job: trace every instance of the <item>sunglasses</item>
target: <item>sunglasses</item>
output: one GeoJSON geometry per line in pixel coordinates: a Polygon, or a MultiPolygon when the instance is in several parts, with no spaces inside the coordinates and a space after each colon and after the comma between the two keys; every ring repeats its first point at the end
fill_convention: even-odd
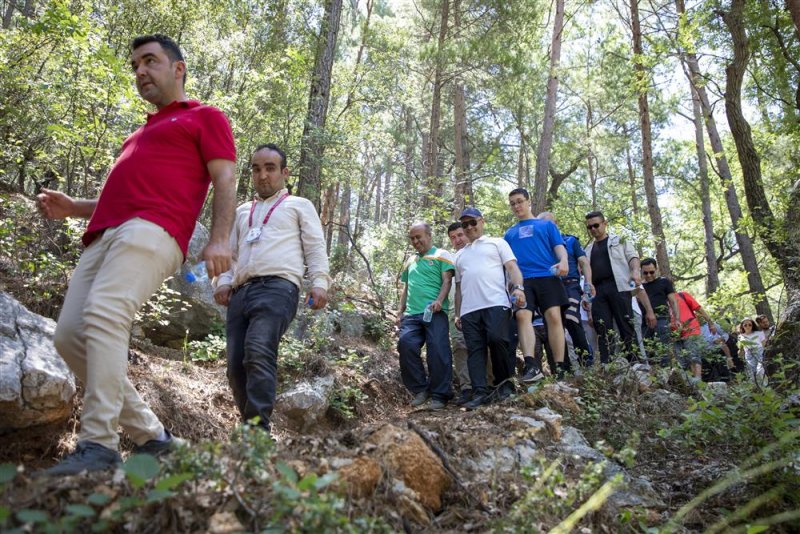
{"type": "Polygon", "coordinates": [[[656,271],[643,271],[641,272],[645,275],[654,275],[656,271]]]}
{"type": "Polygon", "coordinates": [[[596,223],[592,224],[587,224],[586,226],[587,230],[596,229],[600,227],[601,225],[601,223],[596,223]]]}
{"type": "Polygon", "coordinates": [[[478,223],[478,219],[471,219],[466,221],[462,221],[462,226],[463,228],[476,227],[478,223]]]}

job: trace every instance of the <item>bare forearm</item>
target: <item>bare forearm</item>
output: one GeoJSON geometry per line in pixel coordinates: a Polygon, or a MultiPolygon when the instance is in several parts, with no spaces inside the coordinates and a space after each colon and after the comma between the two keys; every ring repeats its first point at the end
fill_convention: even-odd
{"type": "Polygon", "coordinates": [[[96,207],[98,202],[97,199],[74,199],[73,210],[73,217],[84,218],[91,218],[96,207]]]}
{"type": "Polygon", "coordinates": [[[214,187],[214,196],[212,206],[212,223],[209,241],[213,243],[224,244],[228,244],[235,215],[236,192],[235,179],[232,173],[228,175],[220,176],[215,180],[214,187]]]}

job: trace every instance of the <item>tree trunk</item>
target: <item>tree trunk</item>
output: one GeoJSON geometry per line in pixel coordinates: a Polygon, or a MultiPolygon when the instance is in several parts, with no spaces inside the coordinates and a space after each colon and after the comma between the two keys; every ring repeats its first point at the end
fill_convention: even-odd
{"type": "Polygon", "coordinates": [[[632,25],[635,72],[639,91],[638,102],[642,142],[642,156],[643,180],[652,232],[655,239],[656,257],[662,276],[670,277],[671,272],[665,239],[661,214],[655,185],[652,150],[652,137],[648,98],[647,94],[649,85],[649,81],[643,65],[640,59],[643,55],[642,39],[639,16],[638,0],[630,0],[631,20],[632,25]]]}
{"type": "Polygon", "coordinates": [[[795,26],[795,30],[799,39],[800,37],[800,0],[786,0],[785,4],[788,11],[789,11],[795,26]]]}
{"type": "Polygon", "coordinates": [[[381,218],[380,222],[386,224],[391,221],[390,206],[391,208],[390,197],[393,167],[391,159],[387,157],[386,172],[384,176],[383,195],[383,203],[381,211],[381,218]]]}
{"type": "Polygon", "coordinates": [[[552,147],[555,116],[556,100],[559,82],[559,75],[561,40],[563,30],[564,12],[564,0],[556,0],[556,11],[551,42],[550,69],[547,83],[542,132],[539,144],[537,148],[537,154],[534,178],[534,188],[532,202],[532,211],[534,215],[544,211],[547,205],[547,186],[550,162],[550,154],[552,147]]]}
{"type": "MultiPolygon", "coordinates": [[[[753,142],[750,126],[742,113],[741,100],[742,84],[750,53],[748,40],[743,23],[744,0],[732,0],[729,11],[721,13],[722,18],[729,30],[733,45],[734,58],[726,67],[725,107],[728,121],[736,146],[744,181],[746,198],[758,232],[770,253],[776,261],[782,272],[786,290],[790,300],[778,329],[778,334],[770,345],[770,355],[782,353],[786,357],[797,359],[797,348],[800,343],[800,304],[797,299],[800,294],[800,215],[800,189],[797,182],[791,190],[786,217],[783,224],[775,218],[765,192],[761,176],[760,159],[753,142]]],[[[792,376],[798,377],[796,368],[792,376]]]]}
{"type": "MultiPolygon", "coordinates": [[[[724,151],[724,147],[716,125],[708,95],[705,89],[705,81],[700,70],[697,56],[693,53],[686,53],[683,58],[688,70],[687,75],[699,98],[706,127],[720,178],[725,189],[725,197],[726,203],[741,256],[743,265],[747,275],[750,292],[756,299],[756,309],[759,314],[765,314],[772,319],[772,313],[766,295],[752,240],[749,235],[740,230],[740,222],[743,217],[743,213],[733,181],[732,174],[724,151]]],[[[685,13],[684,0],[675,0],[677,13],[681,15],[685,13]]]]}
{"type": "Polygon", "coordinates": [[[336,200],[338,192],[338,182],[335,187],[333,184],[327,187],[323,205],[321,212],[321,223],[325,231],[326,241],[326,250],[328,255],[330,255],[332,244],[333,233],[335,212],[336,200]]]}
{"type": "Polygon", "coordinates": [[[443,192],[443,186],[441,176],[441,165],[439,159],[439,144],[441,113],[441,95],[444,75],[444,61],[443,52],[447,35],[449,15],[449,0],[442,0],[441,7],[441,16],[434,76],[429,135],[425,159],[425,165],[426,185],[423,200],[424,207],[429,207],[433,205],[435,199],[440,199],[443,192]]]}
{"type": "MultiPolygon", "coordinates": [[[[454,120],[455,184],[454,193],[453,216],[456,220],[465,206],[473,204],[472,186],[469,173],[470,169],[470,164],[467,140],[466,106],[463,80],[457,75],[454,84],[453,106],[454,120]]],[[[461,0],[454,0],[453,9],[454,33],[458,36],[460,29],[461,14],[460,9],[461,0]]]]}
{"type": "Polygon", "coordinates": [[[592,211],[597,211],[597,179],[592,161],[593,159],[593,154],[591,142],[591,136],[593,120],[593,108],[590,102],[586,102],[586,135],[587,157],[587,169],[590,182],[592,206],[592,211]]]}
{"type": "Polygon", "coordinates": [[[350,222],[351,186],[349,180],[345,184],[345,185],[339,200],[339,229],[337,242],[337,246],[342,248],[344,252],[348,250],[349,244],[350,222]]]}
{"type": "Polygon", "coordinates": [[[530,170],[528,154],[528,146],[527,137],[524,130],[523,119],[523,113],[521,108],[515,117],[520,141],[520,146],[518,155],[517,170],[517,188],[530,189],[530,170]]]}
{"type": "Polygon", "coordinates": [[[319,212],[320,206],[322,162],[325,144],[323,137],[329,102],[332,71],[342,8],[342,0],[326,0],[324,13],[317,44],[314,69],[310,91],[307,116],[302,137],[299,170],[300,175],[298,187],[298,195],[303,196],[312,201],[319,212]]]}
{"type": "Polygon", "coordinates": [[[6,9],[3,15],[2,26],[3,29],[9,29],[11,25],[13,19],[13,15],[16,4],[16,0],[7,0],[8,4],[6,5],[6,9]]]}
{"type": "Polygon", "coordinates": [[[691,86],[692,100],[695,128],[696,146],[701,193],[701,197],[705,240],[705,252],[707,268],[706,287],[706,297],[711,296],[720,286],[715,246],[709,186],[709,179],[704,140],[703,121],[700,101],[696,93],[691,86]]]}

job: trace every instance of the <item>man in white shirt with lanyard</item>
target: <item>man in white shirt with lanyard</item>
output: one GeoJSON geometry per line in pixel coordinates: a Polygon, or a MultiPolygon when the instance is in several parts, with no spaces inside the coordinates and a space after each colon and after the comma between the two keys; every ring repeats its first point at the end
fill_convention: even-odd
{"type": "Polygon", "coordinates": [[[254,199],[239,206],[231,236],[231,244],[236,260],[232,269],[214,280],[216,302],[227,307],[227,374],[238,409],[244,421],[250,421],[257,417],[259,427],[269,433],[269,422],[276,397],[278,344],[296,314],[300,288],[305,274],[311,280],[311,287],[304,303],[314,309],[321,309],[327,304],[328,274],[329,267],[324,237],[319,217],[312,203],[307,199],[289,195],[286,184],[289,173],[285,154],[277,145],[267,144],[257,147],[251,159],[252,181],[257,194],[254,199]]]}
{"type": "Polygon", "coordinates": [[[495,381],[499,387],[497,397],[501,400],[512,394],[514,389],[511,379],[514,367],[514,356],[509,354],[509,336],[510,304],[506,286],[505,271],[507,271],[517,305],[522,307],[526,304],[522,276],[515,257],[508,243],[502,239],[483,236],[484,220],[480,211],[472,206],[462,211],[460,219],[466,236],[471,242],[457,253],[455,262],[456,270],[456,293],[455,300],[456,326],[463,331],[468,351],[468,367],[473,393],[472,399],[463,406],[468,409],[474,409],[490,401],[490,389],[486,375],[487,351],[491,358],[495,381]]]}

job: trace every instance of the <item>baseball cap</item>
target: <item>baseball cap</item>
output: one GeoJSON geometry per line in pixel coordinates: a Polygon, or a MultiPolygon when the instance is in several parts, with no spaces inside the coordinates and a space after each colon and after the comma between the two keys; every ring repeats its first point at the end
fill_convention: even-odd
{"type": "Polygon", "coordinates": [[[462,219],[466,217],[478,218],[482,218],[482,214],[477,208],[473,207],[466,207],[461,213],[459,219],[462,219]]]}

